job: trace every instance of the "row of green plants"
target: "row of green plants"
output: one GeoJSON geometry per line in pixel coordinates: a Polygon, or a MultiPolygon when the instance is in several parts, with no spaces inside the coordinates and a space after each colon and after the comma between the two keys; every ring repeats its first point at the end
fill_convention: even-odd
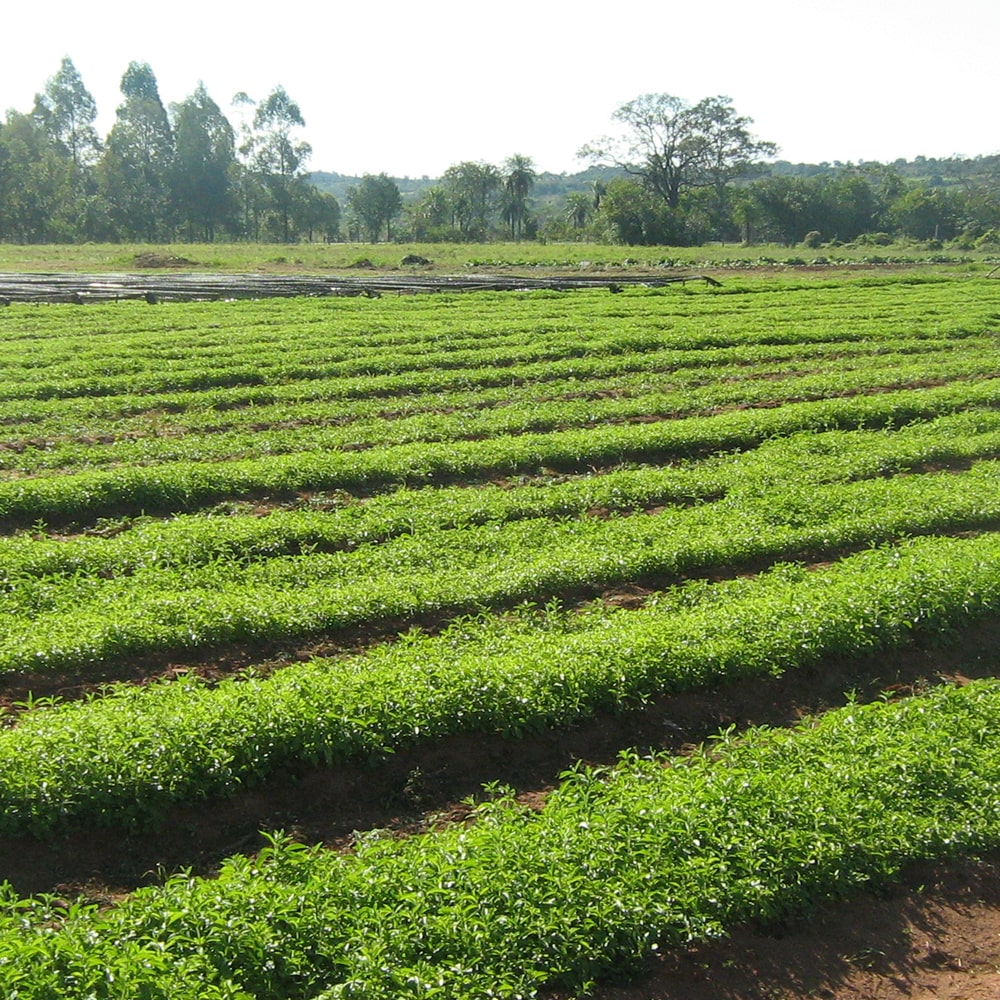
{"type": "Polygon", "coordinates": [[[667,505],[687,506],[735,495],[756,503],[772,489],[786,497],[790,483],[813,487],[893,475],[929,467],[946,468],[1000,455],[1000,413],[989,410],[962,412],[892,430],[806,432],[770,439],[752,450],[663,466],[642,466],[571,475],[529,478],[517,483],[396,490],[360,500],[345,492],[321,493],[264,510],[248,501],[224,504],[213,511],[162,519],[146,518],[109,520],[86,534],[52,540],[44,532],[28,531],[0,538],[0,559],[7,588],[24,576],[131,576],[144,567],[192,567],[222,560],[243,564],[282,555],[349,550],[403,536],[535,518],[579,518],[594,512],[626,514],[667,505]]]}
{"type": "MultiPolygon", "coordinates": [[[[168,649],[193,649],[246,641],[292,641],[325,632],[464,612],[581,591],[590,592],[636,580],[679,576],[790,558],[822,558],[841,550],[914,533],[937,533],[990,527],[1000,520],[997,462],[982,462],[958,474],[905,476],[817,486],[797,479],[762,490],[735,491],[717,501],[649,516],[557,519],[536,517],[404,534],[383,542],[334,551],[315,550],[307,543],[297,552],[244,562],[224,555],[190,564],[162,565],[159,560],[133,566],[122,575],[8,576],[0,600],[6,628],[0,639],[0,674],[34,669],[86,671],[87,666],[168,649]]],[[[997,449],[996,431],[987,446],[997,449]]]]}
{"type": "MultiPolygon", "coordinates": [[[[526,735],[677,692],[848,659],[947,640],[995,618],[1000,602],[1000,384],[993,376],[1000,289],[995,283],[883,278],[743,284],[714,291],[660,290],[176,306],[9,308],[0,321],[0,417],[11,471],[0,485],[0,524],[16,531],[0,537],[0,675],[21,691],[43,670],[68,684],[210,649],[266,642],[282,666],[207,683],[192,673],[140,685],[116,684],[65,702],[30,696],[0,718],[0,835],[44,838],[170,823],[175,804],[229,795],[278,773],[292,777],[315,765],[370,762],[452,734],[526,735]],[[173,434],[217,460],[165,460],[129,437],[173,434]],[[290,663],[313,636],[354,648],[362,635],[367,651],[290,663]],[[629,611],[588,599],[633,584],[657,592],[629,611]]],[[[987,683],[894,704],[854,706],[792,732],[726,736],[688,760],[626,758],[608,772],[571,771],[540,814],[521,808],[500,788],[469,825],[402,843],[362,830],[349,857],[297,846],[278,834],[261,857],[232,859],[214,880],[178,876],[102,912],[86,903],[0,894],[0,993],[14,997],[252,997],[527,996],[550,986],[573,990],[662,948],[716,934],[742,920],[781,918],[868,880],[890,878],[906,860],[997,846],[1000,811],[993,736],[1000,689],[987,683]]]]}
{"type": "MultiPolygon", "coordinates": [[[[312,420],[304,420],[299,410],[259,414],[245,409],[238,420],[226,419],[227,428],[200,433],[192,429],[182,432],[165,422],[158,422],[155,435],[134,435],[98,443],[31,438],[24,450],[15,445],[6,456],[0,453],[0,470],[23,475],[54,469],[62,470],[194,460],[216,461],[253,454],[277,455],[306,451],[336,451],[366,449],[420,442],[475,440],[569,428],[674,418],[736,407],[774,407],[790,400],[820,399],[996,376],[997,354],[984,352],[981,356],[950,355],[940,364],[924,355],[918,362],[906,357],[898,364],[883,356],[878,367],[858,369],[856,360],[831,364],[822,372],[761,379],[745,371],[726,382],[724,368],[716,381],[686,389],[626,391],[605,380],[589,394],[579,382],[568,399],[549,399],[550,387],[541,400],[520,386],[517,399],[496,407],[425,412],[404,416],[383,412],[353,420],[347,411],[363,408],[328,406],[312,420]]],[[[370,413],[375,408],[370,400],[362,405],[370,413]]],[[[701,382],[707,377],[698,369],[701,382]]]]}
{"type": "Polygon", "coordinates": [[[297,303],[283,325],[267,307],[261,317],[235,317],[222,324],[228,305],[214,315],[202,304],[169,307],[172,320],[153,322],[132,310],[107,318],[115,321],[101,334],[89,322],[78,336],[67,336],[71,313],[55,309],[46,328],[59,351],[52,379],[41,378],[46,337],[27,334],[27,342],[11,337],[0,368],[10,380],[0,385],[0,396],[10,399],[0,419],[33,420],[58,398],[107,419],[115,415],[101,400],[110,392],[122,395],[123,412],[135,412],[137,405],[153,409],[187,408],[201,399],[205,406],[254,405],[275,391],[273,401],[438,390],[467,385],[502,385],[513,377],[549,380],[570,375],[605,374],[600,360],[626,365],[610,372],[656,370],[694,364],[746,362],[739,352],[761,347],[845,344],[880,352],[899,340],[911,351],[922,338],[958,339],[990,329],[989,284],[961,307],[962,322],[942,324],[937,317],[954,313],[962,286],[911,286],[892,283],[871,288],[868,303],[847,307],[826,289],[799,289],[795,309],[774,291],[731,297],[692,295],[682,302],[656,295],[630,297],[627,305],[616,308],[588,293],[563,297],[562,301],[504,298],[504,322],[484,321],[471,306],[476,297],[452,298],[448,308],[426,315],[422,325],[413,317],[428,310],[415,306],[412,314],[387,305],[383,320],[358,321],[361,314],[315,302],[297,303]],[[440,365],[398,371],[400,353],[408,341],[419,336],[440,350],[457,337],[465,344],[478,335],[493,345],[528,342],[536,353],[545,343],[569,356],[551,373],[545,370],[553,356],[523,372],[492,371],[492,366],[439,372],[440,365]],[[333,384],[320,374],[333,357],[348,361],[363,372],[347,379],[342,370],[333,384]],[[191,335],[215,345],[218,354],[191,368],[191,335]],[[171,372],[162,354],[173,354],[185,370],[171,372]],[[703,301],[735,303],[736,308],[707,310],[703,301]],[[733,349],[729,359],[716,353],[699,357],[696,350],[720,350],[733,349]],[[183,375],[195,391],[177,398],[183,375]],[[130,375],[107,377],[125,363],[133,369],[130,375]],[[877,340],[868,336],[873,318],[881,320],[877,340]],[[121,327],[130,319],[141,332],[129,335],[121,327]],[[277,377],[282,367],[295,373],[299,381],[277,377]]]}
{"type": "Polygon", "coordinates": [[[905,700],[845,707],[792,729],[724,735],[687,759],[625,756],[607,770],[571,770],[538,813],[520,805],[502,788],[478,808],[475,823],[401,841],[366,834],[349,857],[303,847],[278,834],[257,858],[232,857],[213,880],[177,875],[160,887],[141,889],[110,911],[49,897],[22,901],[8,890],[0,899],[0,989],[19,1000],[62,997],[241,1000],[535,997],[543,989],[585,990],[596,978],[635,969],[659,949],[717,937],[738,922],[785,920],[864,885],[885,885],[909,862],[992,848],[1000,842],[1000,685],[986,680],[905,700]]]}
{"type": "Polygon", "coordinates": [[[631,290],[626,299],[586,291],[540,299],[539,294],[476,296],[428,296],[440,309],[398,300],[380,300],[361,312],[320,300],[299,300],[280,321],[273,305],[251,314],[246,304],[221,308],[238,310],[221,325],[204,304],[171,305],[158,321],[131,304],[94,308],[98,331],[89,323],[75,337],[63,309],[34,331],[12,310],[0,327],[13,333],[0,357],[11,382],[0,383],[0,397],[37,398],[178,389],[186,382],[193,388],[282,381],[286,379],[410,370],[425,360],[441,367],[523,362],[539,352],[577,352],[648,349],[668,335],[676,348],[735,346],[741,344],[859,339],[847,325],[881,315],[881,337],[984,331],[995,308],[991,283],[977,283],[976,295],[964,304],[960,323],[951,318],[945,327],[934,316],[952,316],[960,300],[959,282],[919,285],[887,281],[868,289],[854,289],[859,301],[840,303],[830,288],[735,289],[687,295],[671,290],[631,290]],[[503,324],[491,317],[496,308],[503,308],[503,324]],[[51,381],[43,376],[54,365],[60,366],[51,381]],[[33,373],[27,385],[17,368],[33,373]],[[74,366],[76,378],[61,366],[74,366]]]}
{"type": "Polygon", "coordinates": [[[893,426],[979,407],[995,407],[1000,399],[1000,383],[993,379],[936,387],[788,404],[775,408],[739,410],[714,416],[493,437],[482,441],[420,442],[354,452],[306,452],[229,461],[186,461],[0,481],[0,525],[26,527],[40,521],[51,524],[88,523],[100,517],[193,511],[227,499],[292,494],[310,490],[344,490],[378,492],[402,485],[426,485],[453,480],[474,481],[551,469],[570,471],[628,463],[694,457],[719,451],[749,449],[770,438],[807,430],[893,426]]]}
{"type": "Polygon", "coordinates": [[[231,792],[279,769],[374,756],[460,732],[483,731],[515,736],[573,722],[600,709],[622,710],[663,692],[680,691],[744,677],[765,676],[812,664],[824,657],[849,657],[901,647],[919,636],[933,640],[995,613],[1000,605],[1000,534],[986,533],[972,539],[929,537],[855,554],[819,571],[783,563],[760,575],[714,583],[700,581],[662,592],[639,610],[613,610],[598,604],[580,612],[562,611],[552,602],[541,612],[529,606],[510,616],[484,615],[461,619],[438,635],[410,632],[399,642],[374,646],[367,654],[290,665],[266,678],[244,675],[210,686],[193,675],[144,687],[121,685],[107,689],[100,698],[62,704],[47,702],[18,716],[16,726],[0,732],[0,833],[45,835],[87,824],[151,826],[169,803],[231,792]]]}
{"type": "Polygon", "coordinates": [[[871,358],[872,377],[879,368],[921,358],[945,367],[962,357],[974,372],[980,358],[992,356],[996,340],[989,336],[884,339],[875,344],[831,342],[690,351],[670,347],[534,363],[509,369],[486,368],[415,372],[404,375],[374,375],[195,391],[36,400],[14,399],[0,401],[0,423],[20,432],[10,438],[10,449],[28,446],[44,447],[47,441],[65,438],[112,440],[138,435],[203,433],[247,426],[259,430],[299,423],[322,424],[351,419],[390,418],[461,409],[471,412],[510,405],[534,395],[551,398],[647,392],[656,387],[666,390],[765,377],[857,368],[861,358],[871,358]]]}

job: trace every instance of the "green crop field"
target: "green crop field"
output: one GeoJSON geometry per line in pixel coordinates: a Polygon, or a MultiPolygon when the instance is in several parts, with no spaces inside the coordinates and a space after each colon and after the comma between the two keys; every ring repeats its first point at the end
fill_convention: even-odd
{"type": "Polygon", "coordinates": [[[1000,283],[983,263],[920,269],[743,272],[735,259],[721,286],[607,289],[161,304],[11,305],[0,314],[0,995],[14,999],[298,1000],[584,996],[591,983],[641,970],[651,954],[724,934],[743,922],[787,919],[898,875],[907,864],[1000,848],[1000,660],[995,641],[1000,598],[1000,283]],[[479,770],[480,790],[462,805],[439,794],[421,762],[482,743],[500,762],[542,742],[575,746],[599,719],[643,735],[552,774],[544,787],[515,787],[479,770]],[[690,731],[674,721],[675,698],[791,688],[798,678],[828,678],[812,703],[789,699],[789,725],[747,726],[721,712],[690,731]],[[409,780],[374,823],[343,836],[302,833],[295,812],[322,782],[347,775],[328,811],[350,813],[350,794],[393,766],[409,780]],[[197,837],[218,815],[255,801],[265,848],[246,841],[206,861],[197,837]],[[161,868],[156,839],[190,845],[161,868]],[[117,844],[136,855],[130,875],[110,863],[117,844]],[[280,787],[283,814],[265,800],[280,787]]]}

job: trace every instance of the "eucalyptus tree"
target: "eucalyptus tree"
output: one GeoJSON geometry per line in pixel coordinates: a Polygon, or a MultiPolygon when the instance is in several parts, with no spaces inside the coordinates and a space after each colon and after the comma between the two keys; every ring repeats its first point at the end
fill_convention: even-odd
{"type": "Polygon", "coordinates": [[[519,154],[514,154],[505,161],[503,182],[504,188],[504,213],[514,239],[518,242],[522,235],[528,209],[528,199],[536,178],[536,174],[532,158],[519,154]]]}
{"type": "Polygon", "coordinates": [[[176,146],[172,184],[173,199],[179,218],[187,228],[189,237],[212,241],[220,229],[231,228],[235,210],[234,178],[235,158],[235,135],[232,126],[217,104],[208,94],[200,81],[193,94],[184,101],[172,106],[176,146]]]}
{"type": "Polygon", "coordinates": [[[253,146],[254,164],[270,195],[280,226],[281,238],[287,243],[291,238],[291,220],[296,181],[304,176],[303,167],[312,151],[309,144],[298,140],[294,134],[296,129],[305,125],[299,106],[287,93],[283,86],[278,86],[256,107],[253,119],[254,139],[253,146]]]}
{"type": "Polygon", "coordinates": [[[57,148],[43,125],[32,115],[9,111],[0,130],[0,240],[23,243],[68,241],[76,237],[76,202],[73,186],[72,160],[57,148]]]}
{"type": "Polygon", "coordinates": [[[245,92],[240,91],[231,100],[231,120],[234,124],[236,164],[236,183],[240,217],[239,230],[243,238],[255,241],[259,239],[262,219],[267,206],[268,193],[256,169],[256,149],[260,138],[253,128],[253,119],[256,102],[245,92]]]}
{"type": "Polygon", "coordinates": [[[760,171],[754,167],[761,159],[776,155],[778,147],[773,143],[757,139],[749,131],[753,119],[737,114],[729,97],[717,96],[703,99],[691,109],[692,128],[703,150],[702,159],[691,180],[691,186],[708,188],[714,193],[713,220],[720,236],[727,239],[732,235],[726,228],[732,225],[729,197],[731,182],[740,177],[749,178],[760,171]]]}
{"type": "Polygon", "coordinates": [[[65,56],[57,73],[48,80],[43,93],[36,96],[34,114],[54,141],[65,150],[77,172],[96,161],[100,153],[100,141],[94,125],[97,115],[97,106],[71,59],[65,56]]]}
{"type": "Polygon", "coordinates": [[[116,121],[110,132],[101,166],[101,182],[104,195],[109,204],[111,217],[121,235],[153,240],[169,235],[171,229],[170,208],[170,181],[174,170],[175,140],[166,110],[160,98],[156,78],[149,65],[132,61],[122,77],[121,90],[124,100],[117,110],[116,121]]]}

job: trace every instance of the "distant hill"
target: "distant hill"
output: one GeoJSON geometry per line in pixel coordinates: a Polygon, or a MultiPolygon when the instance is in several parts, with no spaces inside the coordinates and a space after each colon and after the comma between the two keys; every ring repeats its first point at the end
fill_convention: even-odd
{"type": "MultiPolygon", "coordinates": [[[[348,191],[361,182],[361,177],[323,171],[315,171],[309,174],[309,179],[321,192],[332,194],[343,207],[346,203],[348,191]]],[[[424,190],[440,182],[438,178],[423,177],[418,179],[406,177],[407,178],[392,178],[396,184],[405,200],[415,199],[424,190]]]]}
{"type": "MultiPolygon", "coordinates": [[[[913,160],[898,159],[890,163],[866,162],[852,162],[794,163],[783,160],[758,165],[751,176],[785,176],[812,177],[826,174],[835,175],[844,171],[889,168],[905,180],[947,185],[988,175],[996,178],[1000,173],[1000,154],[966,159],[917,157],[913,160]]],[[[542,172],[537,175],[532,194],[536,206],[553,205],[574,192],[592,193],[595,182],[607,183],[614,178],[626,176],[621,169],[607,167],[591,167],[573,174],[542,172]]],[[[324,171],[311,172],[309,179],[320,190],[334,195],[343,207],[346,203],[348,192],[361,181],[360,177],[324,171]]],[[[441,183],[441,178],[419,177],[393,178],[405,202],[416,200],[425,189],[441,183]]]]}
{"type": "Polygon", "coordinates": [[[1000,154],[969,158],[941,158],[918,156],[911,160],[900,158],[888,163],[881,163],[877,161],[806,163],[796,163],[780,160],[766,165],[763,175],[811,177],[827,174],[834,175],[847,170],[890,169],[907,181],[923,181],[933,185],[948,184],[989,176],[996,177],[1000,172],[1000,154]]]}
{"type": "MultiPolygon", "coordinates": [[[[623,175],[622,171],[614,168],[592,167],[574,174],[538,173],[532,193],[535,202],[545,202],[562,198],[569,193],[577,191],[592,192],[595,180],[604,182],[623,175]]],[[[361,177],[325,171],[314,171],[308,176],[311,183],[320,190],[333,195],[344,207],[350,189],[360,183],[361,177]]],[[[401,192],[404,201],[416,200],[425,189],[441,183],[441,178],[424,177],[418,178],[392,178],[401,192]]]]}

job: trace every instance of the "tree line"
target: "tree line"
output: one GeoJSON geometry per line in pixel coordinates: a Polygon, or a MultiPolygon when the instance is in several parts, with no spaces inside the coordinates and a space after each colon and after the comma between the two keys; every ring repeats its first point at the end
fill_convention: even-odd
{"type": "Polygon", "coordinates": [[[22,243],[92,241],[334,240],[485,241],[500,239],[589,240],[648,245],[697,245],[711,241],[820,245],[860,240],[958,241],[968,247],[1000,242],[1000,156],[933,162],[938,171],[915,177],[904,162],[824,165],[802,170],[774,161],[778,146],[752,134],[752,120],[738,113],[728,97],[708,97],[693,104],[670,94],[646,94],[624,104],[612,115],[619,131],[587,143],[577,154],[591,167],[543,194],[532,158],[515,153],[500,165],[471,160],[452,165],[439,178],[404,196],[397,181],[384,173],[359,177],[338,199],[311,182],[306,166],[312,149],[300,136],[305,124],[299,106],[280,85],[258,102],[242,92],[234,97],[228,117],[200,84],[186,100],[164,107],[152,68],[133,61],[121,79],[121,100],[111,132],[102,140],[95,131],[96,105],[68,56],[26,114],[11,110],[0,125],[0,240],[22,243]]]}
{"type": "Polygon", "coordinates": [[[232,100],[232,122],[200,83],[188,98],[167,108],[161,100],[155,75],[147,63],[130,62],[120,82],[122,100],[109,133],[102,141],[95,130],[96,104],[68,56],[38,95],[29,114],[10,110],[0,126],[0,240],[21,242],[124,241],[210,241],[222,238],[274,240],[336,236],[340,226],[340,204],[308,183],[304,167],[312,150],[299,134],[305,123],[298,105],[280,85],[258,102],[241,92],[232,100]]]}
{"type": "Polygon", "coordinates": [[[1000,156],[948,162],[955,174],[948,183],[939,175],[907,180],[898,164],[825,165],[808,174],[789,172],[765,161],[777,153],[777,146],[752,134],[752,120],[737,113],[728,97],[709,97],[693,105],[670,94],[646,94],[619,107],[613,116],[622,128],[617,136],[601,138],[581,148],[579,155],[594,164],[615,165],[623,176],[594,186],[593,197],[571,196],[567,211],[572,227],[589,232],[592,237],[631,244],[698,245],[711,241],[804,244],[814,247],[860,240],[886,244],[895,239],[1000,244],[1000,156]]]}

